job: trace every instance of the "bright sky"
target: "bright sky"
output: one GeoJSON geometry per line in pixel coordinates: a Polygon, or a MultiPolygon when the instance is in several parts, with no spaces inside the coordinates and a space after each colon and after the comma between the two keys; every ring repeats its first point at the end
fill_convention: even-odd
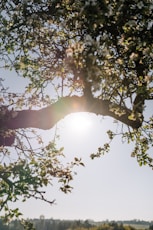
{"type": "MultiPolygon", "coordinates": [[[[60,134],[59,146],[64,146],[65,148],[64,152],[68,161],[72,159],[75,156],[81,156],[85,164],[85,167],[76,168],[77,173],[72,184],[74,188],[71,193],[66,195],[57,189],[57,186],[53,187],[47,189],[47,194],[50,199],[56,199],[56,205],[49,206],[51,205],[41,202],[42,201],[30,200],[25,203],[18,203],[26,218],[38,218],[43,214],[45,218],[64,219],[91,219],[98,221],[109,219],[110,220],[125,220],[134,219],[153,220],[153,172],[148,166],[139,167],[139,166],[135,159],[130,156],[133,147],[124,143],[122,144],[119,137],[114,140],[112,144],[110,153],[98,159],[92,160],[89,158],[90,154],[96,151],[98,147],[102,146],[107,140],[106,130],[116,128],[116,124],[113,123],[113,119],[100,117],[93,114],[81,114],[82,122],[80,126],[75,115],[70,115],[58,123],[58,131],[60,134]]],[[[48,131],[41,131],[44,138],[52,138],[52,130],[48,131]]],[[[9,83],[12,89],[16,89],[16,80],[11,78],[5,83],[9,83]]],[[[23,83],[22,79],[18,79],[17,89],[22,88],[23,83]]],[[[5,77],[4,72],[0,73],[0,77],[5,77]]]]}

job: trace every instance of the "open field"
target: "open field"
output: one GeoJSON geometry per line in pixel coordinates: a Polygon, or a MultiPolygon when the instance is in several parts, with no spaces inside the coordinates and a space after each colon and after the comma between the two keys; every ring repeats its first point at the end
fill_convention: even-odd
{"type": "Polygon", "coordinates": [[[149,229],[149,224],[124,224],[124,226],[129,226],[127,225],[134,227],[136,229],[140,230],[143,229],[141,230],[148,229],[149,229]]]}

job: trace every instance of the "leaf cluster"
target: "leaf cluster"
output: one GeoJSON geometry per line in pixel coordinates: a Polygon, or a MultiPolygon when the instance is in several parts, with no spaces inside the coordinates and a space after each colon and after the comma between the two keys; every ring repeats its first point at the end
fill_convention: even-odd
{"type": "Polygon", "coordinates": [[[4,149],[5,148],[1,147],[1,154],[3,150],[1,161],[0,168],[0,209],[5,211],[5,220],[8,221],[14,217],[18,218],[21,214],[18,209],[19,208],[12,209],[9,207],[9,203],[14,203],[19,200],[25,201],[30,198],[39,199],[44,201],[50,204],[53,204],[55,200],[50,198],[48,200],[45,196],[45,187],[52,186],[52,182],[55,177],[60,185],[61,192],[67,193],[71,191],[72,187],[70,183],[73,179],[74,174],[73,167],[76,166],[83,165],[81,159],[76,158],[71,162],[66,165],[60,162],[64,156],[62,152],[64,149],[57,149],[54,143],[50,142],[47,146],[40,148],[38,152],[29,151],[29,154],[25,155],[18,153],[14,161],[9,162],[10,154],[9,152],[5,152],[5,155],[8,156],[8,159],[4,158],[4,149]]]}

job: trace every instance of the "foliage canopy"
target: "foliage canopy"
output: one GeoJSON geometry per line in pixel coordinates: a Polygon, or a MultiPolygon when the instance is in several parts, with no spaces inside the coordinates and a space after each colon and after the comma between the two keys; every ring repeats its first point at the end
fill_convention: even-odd
{"type": "MultiPolygon", "coordinates": [[[[70,191],[69,181],[73,180],[72,167],[83,163],[75,157],[74,161],[65,166],[61,163],[62,149],[57,150],[53,141],[44,146],[40,137],[32,130],[31,137],[29,135],[29,128],[51,129],[61,118],[72,112],[86,111],[105,116],[110,116],[124,125],[127,129],[121,129],[121,137],[136,144],[131,156],[136,157],[140,165],[146,164],[153,168],[153,161],[148,149],[152,148],[153,138],[152,130],[153,126],[152,113],[149,118],[145,112],[149,107],[153,98],[153,7],[152,0],[98,0],[79,1],[67,0],[34,0],[30,1],[20,0],[1,0],[0,7],[0,23],[1,27],[0,36],[0,54],[1,68],[16,72],[19,76],[28,79],[28,84],[23,94],[9,92],[9,89],[3,87],[3,83],[1,80],[0,135],[1,154],[0,177],[0,210],[4,209],[8,216],[19,215],[18,209],[10,210],[8,206],[9,201],[15,202],[21,196],[24,201],[32,196],[38,199],[46,200],[43,192],[40,188],[48,185],[55,176],[62,184],[61,189],[65,192],[70,191]],[[36,150],[32,147],[30,138],[34,138],[43,145],[36,150]],[[16,150],[15,161],[11,156],[12,147],[16,150]],[[46,118],[50,117],[49,122],[46,118]]],[[[91,154],[91,158],[98,157],[110,149],[109,142],[99,148],[97,154],[91,154]]],[[[108,129],[108,134],[110,141],[117,135],[108,129]]]]}

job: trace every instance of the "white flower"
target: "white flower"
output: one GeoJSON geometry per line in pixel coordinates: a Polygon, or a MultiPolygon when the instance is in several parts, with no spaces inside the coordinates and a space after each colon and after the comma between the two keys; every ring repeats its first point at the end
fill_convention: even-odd
{"type": "Polygon", "coordinates": [[[137,7],[140,9],[142,9],[144,5],[142,1],[137,3],[137,7]]]}
{"type": "Polygon", "coordinates": [[[66,51],[66,57],[72,57],[73,56],[73,52],[72,48],[68,48],[66,51]]]}

